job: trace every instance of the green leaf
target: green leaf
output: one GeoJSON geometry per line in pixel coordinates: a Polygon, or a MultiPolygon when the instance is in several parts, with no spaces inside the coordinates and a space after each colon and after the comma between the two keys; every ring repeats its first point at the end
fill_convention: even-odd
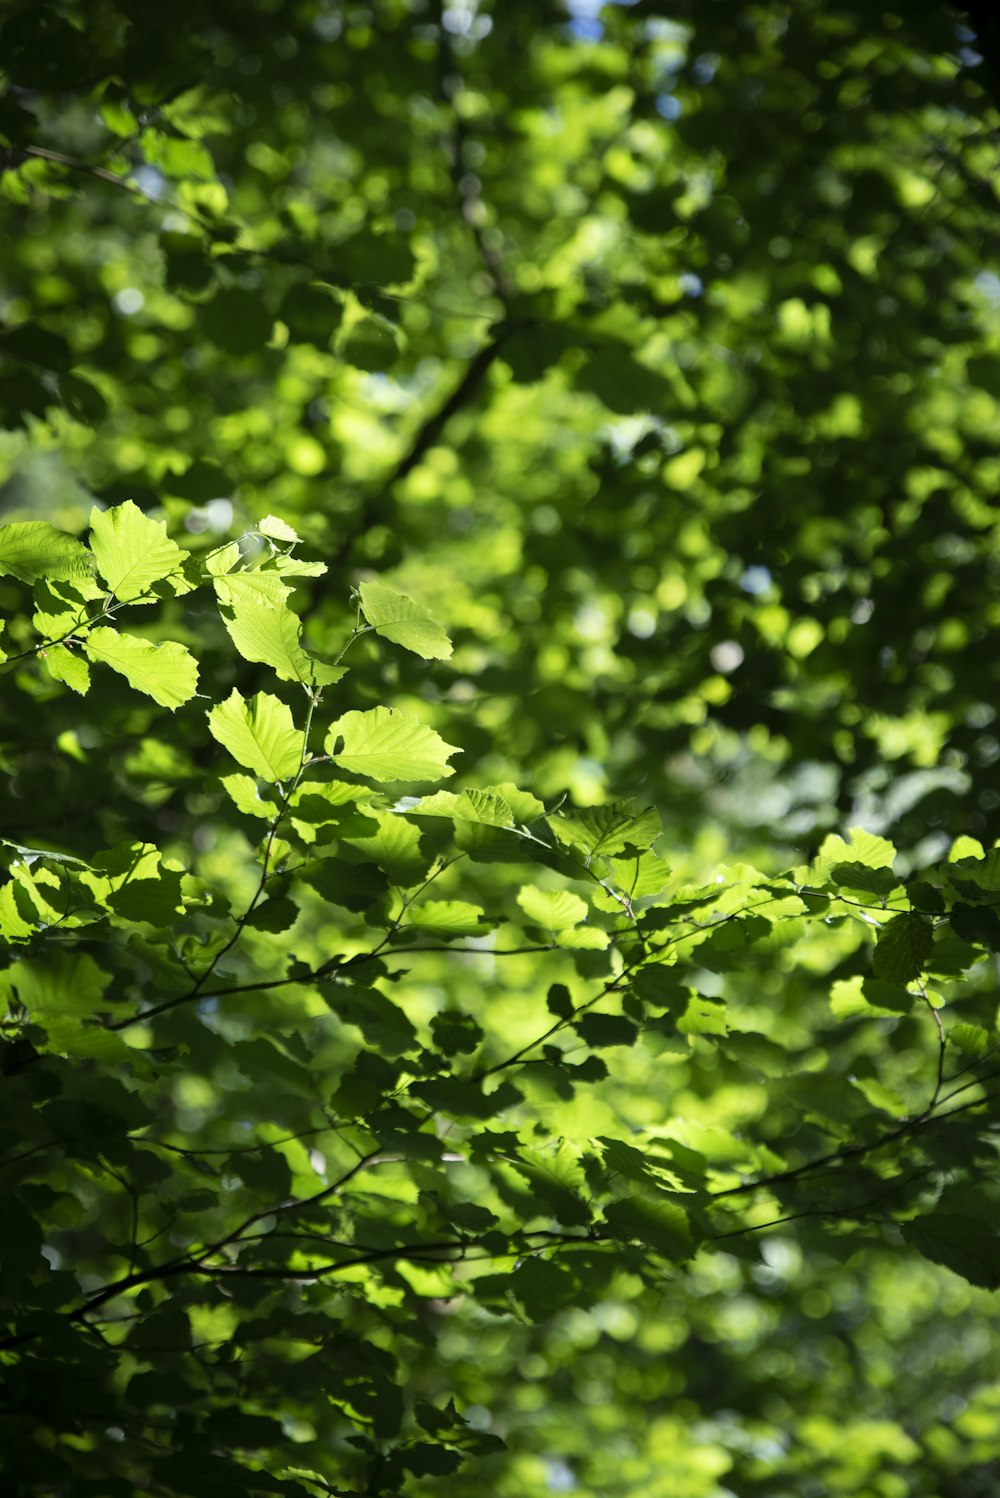
{"type": "Polygon", "coordinates": [[[907,1013],[913,1009],[916,996],[903,985],[875,977],[863,977],[861,988],[866,1002],[884,1012],[907,1013]]]}
{"type": "Polygon", "coordinates": [[[482,1027],[469,1015],[457,1009],[449,1009],[436,1014],[431,1021],[431,1031],[435,1047],[448,1057],[471,1054],[481,1045],[485,1037],[482,1027]]]}
{"type": "Polygon", "coordinates": [[[54,1015],[92,1017],[99,1006],[110,981],[110,976],[88,955],[82,953],[56,952],[42,958],[22,959],[14,963],[0,978],[0,985],[9,992],[15,989],[19,998],[32,1014],[47,1018],[54,1015]]]}
{"type": "Polygon", "coordinates": [[[260,351],[270,338],[273,330],[274,318],[259,291],[247,290],[235,287],[223,287],[201,308],[200,324],[210,340],[220,349],[233,356],[240,357],[260,351]]]}
{"type": "Polygon", "coordinates": [[[600,1047],[633,1045],[638,1037],[638,1027],[633,1021],[623,1016],[588,1013],[575,1022],[573,1027],[587,1045],[600,1047]]]}
{"type": "Polygon", "coordinates": [[[876,976],[895,984],[904,985],[917,977],[922,970],[933,946],[933,927],[930,920],[919,914],[905,913],[894,917],[879,929],[873,960],[873,970],[876,976]]]}
{"type": "Polygon", "coordinates": [[[175,642],[150,642],[103,626],[89,631],[84,640],[84,649],[91,660],[105,664],[124,676],[131,686],[172,711],[189,700],[197,691],[198,665],[184,646],[175,642]]]}
{"type": "Polygon", "coordinates": [[[406,595],[398,592],[381,581],[361,582],[359,589],[364,615],[377,634],[426,659],[448,659],[452,654],[452,644],[446,633],[433,619],[429,613],[406,595]]]}
{"type": "Polygon", "coordinates": [[[991,1290],[1000,1289],[1000,1242],[992,1222],[981,1217],[936,1210],[904,1224],[901,1229],[904,1239],[926,1258],[951,1270],[973,1284],[991,1290]]]}
{"type": "Polygon", "coordinates": [[[90,615],[100,611],[90,608],[93,603],[104,596],[103,591],[95,580],[89,576],[82,576],[72,579],[38,579],[33,590],[35,608],[32,621],[34,627],[42,638],[54,640],[61,639],[85,623],[90,615]]]}
{"type": "Polygon", "coordinates": [[[246,660],[271,666],[282,680],[314,685],[335,682],[345,674],[343,669],[326,666],[312,658],[300,644],[301,622],[285,603],[289,590],[276,572],[231,573],[214,577],[214,584],[225,626],[237,649],[246,660]]]}
{"type": "Polygon", "coordinates": [[[124,602],[134,601],[148,594],[155,584],[169,580],[176,592],[186,587],[182,571],[185,554],[167,535],[165,524],[147,517],[132,501],[126,501],[111,509],[103,511],[95,507],[91,513],[91,546],[101,575],[109,591],[124,602]]]}
{"type": "Polygon", "coordinates": [[[851,1083],[866,1099],[872,1106],[897,1118],[905,1117],[907,1111],[907,1106],[904,1098],[895,1090],[887,1086],[877,1078],[853,1077],[851,1083]]]}
{"type": "Polygon", "coordinates": [[[399,348],[392,324],[380,316],[368,316],[355,323],[339,344],[338,351],[342,358],[357,368],[370,373],[381,373],[392,367],[399,357],[399,348]]]}
{"type": "Polygon", "coordinates": [[[610,945],[610,938],[605,931],[591,926],[581,926],[568,929],[564,929],[554,933],[556,944],[561,948],[573,950],[604,950],[610,945]]]}
{"type": "Polygon", "coordinates": [[[411,1091],[436,1111],[460,1118],[488,1119],[499,1115],[523,1102],[523,1097],[509,1082],[503,1082],[492,1092],[486,1093],[480,1080],[452,1076],[442,1076],[413,1084],[411,1091]]]}
{"type": "Polygon", "coordinates": [[[966,1054],[974,1056],[984,1054],[990,1047],[991,1035],[983,1026],[963,1022],[953,1025],[948,1033],[948,1040],[966,1054]]]}
{"type": "Polygon", "coordinates": [[[895,876],[890,868],[883,867],[873,868],[860,862],[834,864],[830,874],[830,882],[838,887],[860,892],[878,901],[882,901],[893,889],[900,887],[901,881],[895,876]]]}
{"type": "Polygon", "coordinates": [[[629,846],[641,851],[648,848],[663,829],[659,813],[652,807],[637,812],[632,801],[617,801],[603,806],[569,810],[550,815],[548,819],[560,841],[583,850],[587,858],[620,854],[629,846]]]}
{"type": "Polygon", "coordinates": [[[728,1033],[728,1023],[726,1005],[698,995],[692,995],[683,1016],[677,1021],[677,1029],[680,1034],[695,1035],[703,1034],[724,1035],[728,1033]]]}
{"type": "Polygon", "coordinates": [[[278,781],[297,774],[304,750],[303,734],[295,728],[289,707],[275,697],[261,692],[248,702],[234,689],[227,700],[210,711],[208,717],[210,731],[238,762],[265,780],[278,781]]]}
{"type": "Polygon", "coordinates": [[[557,983],[550,985],[547,994],[547,1006],[550,1012],[560,1018],[567,1019],[572,1017],[575,1009],[569,989],[564,984],[557,983]]]}
{"type": "Polygon", "coordinates": [[[443,936],[472,935],[482,934],[491,928],[483,920],[484,912],[481,906],[458,900],[428,900],[412,906],[407,913],[407,923],[422,931],[443,936]]]}
{"type": "Polygon", "coordinates": [[[158,849],[150,843],[124,842],[94,858],[92,869],[81,874],[81,881],[107,908],[124,921],[150,924],[162,928],[176,923],[178,913],[183,907],[181,872],[176,866],[165,865],[158,849]]]}
{"type": "Polygon", "coordinates": [[[278,314],[288,328],[291,341],[311,343],[322,349],[329,349],[334,335],[343,322],[344,306],[332,287],[321,282],[293,284],[282,300],[278,314]]]}
{"type": "Polygon", "coordinates": [[[848,840],[832,834],[825,839],[815,860],[804,873],[800,882],[818,884],[827,883],[835,867],[844,864],[853,865],[860,864],[869,869],[892,868],[897,853],[892,842],[859,828],[853,828],[848,831],[848,840]]]}
{"type": "Polygon", "coordinates": [[[584,1175],[573,1151],[564,1144],[554,1152],[521,1148],[516,1158],[510,1160],[511,1166],[528,1181],[539,1210],[548,1212],[565,1224],[588,1224],[591,1219],[590,1209],[583,1199],[586,1193],[584,1175]]]}
{"type": "Polygon", "coordinates": [[[393,1058],[417,1048],[417,1034],[411,1021],[397,1005],[377,990],[348,984],[323,983],[320,990],[330,1009],[345,1023],[356,1027],[372,1047],[383,1055],[393,1058]]]}
{"type": "Polygon", "coordinates": [[[605,1209],[605,1220],[611,1236],[626,1241],[635,1240],[675,1261],[680,1261],[691,1257],[694,1247],[689,1220],[683,1209],[672,1203],[660,1200],[654,1201],[638,1196],[631,1196],[612,1203],[605,1209]]]}
{"type": "Polygon", "coordinates": [[[325,741],[326,753],[345,770],[382,782],[431,780],[449,776],[454,773],[446,761],[459,750],[445,742],[434,730],[416,720],[381,706],[367,711],[350,711],[331,725],[325,741]]]}
{"type": "Polygon", "coordinates": [[[78,653],[63,644],[58,644],[38,653],[51,677],[55,680],[66,685],[81,695],[85,695],[90,688],[90,671],[87,661],[78,653]]]}
{"type": "Polygon", "coordinates": [[[258,1150],[246,1150],[235,1153],[230,1157],[230,1169],[239,1176],[250,1190],[265,1196],[271,1201],[280,1201],[289,1195],[291,1188],[291,1173],[285,1156],[276,1149],[262,1148],[258,1150]]]}
{"type": "Polygon", "coordinates": [[[513,1271],[510,1281],[510,1289],[522,1306],[529,1319],[538,1324],[543,1324],[551,1319],[561,1307],[570,1303],[578,1293],[579,1283],[566,1266],[532,1255],[522,1260],[513,1271]]]}
{"type": "Polygon", "coordinates": [[[504,802],[510,807],[516,824],[523,825],[536,821],[544,812],[544,805],[537,797],[508,782],[486,787],[480,792],[474,791],[465,792],[475,805],[479,805],[478,797],[495,797],[504,802]]]}
{"type": "MultiPolygon", "coordinates": [[[[362,912],[380,921],[387,905],[388,883],[386,876],[376,864],[373,855],[371,862],[352,862],[342,857],[326,858],[310,863],[303,872],[302,878],[326,902],[356,912],[362,912]]],[[[411,882],[418,883],[426,874],[427,865],[425,860],[417,869],[416,878],[410,873],[411,882]]],[[[395,877],[393,882],[406,888],[405,878],[395,877]]],[[[403,873],[409,872],[409,865],[405,865],[403,873]]]]}
{"type": "Polygon", "coordinates": [[[320,782],[310,779],[298,787],[290,802],[291,822],[297,833],[305,842],[328,841],[333,838],[373,836],[378,833],[378,824],[368,803],[374,794],[369,787],[346,781],[320,782]]]}
{"type": "Polygon", "coordinates": [[[831,991],[831,1009],[834,1015],[840,1018],[862,1017],[871,1018],[907,1012],[914,1004],[914,995],[901,985],[877,978],[856,975],[851,978],[838,980],[833,985],[831,991]]]}
{"type": "Polygon", "coordinates": [[[949,916],[951,927],[955,934],[963,940],[983,946],[995,952],[1000,952],[1000,916],[992,905],[975,905],[956,903],[952,908],[949,916]]]}
{"type": "Polygon", "coordinates": [[[86,547],[77,539],[42,521],[8,523],[0,527],[0,573],[13,576],[24,582],[32,582],[39,578],[70,579],[90,576],[92,572],[92,558],[86,547]]]}
{"type": "Polygon", "coordinates": [[[406,810],[409,815],[446,817],[492,827],[512,827],[514,819],[513,811],[507,799],[497,792],[472,789],[457,793],[442,790],[420,799],[406,810]]]}
{"type": "Polygon", "coordinates": [[[949,869],[949,876],[956,889],[969,899],[988,904],[995,904],[997,896],[1000,892],[1000,848],[992,848],[982,858],[964,857],[957,860],[949,869]]]}
{"type": "Polygon", "coordinates": [[[370,834],[344,836],[343,841],[363,854],[384,871],[391,883],[406,889],[420,883],[426,877],[429,860],[421,851],[419,829],[395,813],[376,811],[369,815],[377,824],[377,831],[370,834]]]}
{"type": "Polygon", "coordinates": [[[652,852],[646,851],[639,854],[611,858],[610,862],[615,885],[632,900],[662,893],[671,877],[671,866],[652,852]]]}
{"type": "Polygon", "coordinates": [[[221,783],[237,808],[243,813],[271,821],[277,813],[280,807],[273,801],[260,795],[258,784],[252,777],[240,774],[233,774],[219,778],[221,783]]]}
{"type": "Polygon", "coordinates": [[[259,521],[257,529],[264,535],[274,540],[291,544],[301,541],[301,537],[283,520],[272,515],[268,515],[259,521]]]}
{"type": "Polygon", "coordinates": [[[585,901],[570,891],[549,891],[530,886],[522,886],[517,895],[517,902],[525,912],[531,922],[552,931],[563,931],[575,926],[587,917],[588,911],[585,901]]]}

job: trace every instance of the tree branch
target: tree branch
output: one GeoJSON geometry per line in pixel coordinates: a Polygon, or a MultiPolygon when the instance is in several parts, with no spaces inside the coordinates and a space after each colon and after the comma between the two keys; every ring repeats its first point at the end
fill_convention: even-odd
{"type": "Polygon", "coordinates": [[[329,560],[327,572],[315,580],[308,600],[298,616],[305,622],[314,615],[325,599],[340,569],[348,559],[355,544],[371,527],[383,520],[393,491],[419,463],[430,448],[436,444],[451,418],[474,398],[513,328],[507,323],[498,325],[492,337],[469,362],[458,383],[440,405],[427,415],[417,429],[408,447],[377,489],[363,500],[352,524],[329,560]]]}

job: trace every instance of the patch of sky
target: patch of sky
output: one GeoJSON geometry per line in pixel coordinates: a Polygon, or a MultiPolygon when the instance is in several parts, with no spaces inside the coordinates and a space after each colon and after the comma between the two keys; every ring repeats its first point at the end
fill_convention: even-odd
{"type": "Polygon", "coordinates": [[[740,579],[740,587],[746,592],[754,596],[758,596],[766,592],[772,581],[771,571],[767,567],[760,565],[753,565],[745,569],[740,579]]]}

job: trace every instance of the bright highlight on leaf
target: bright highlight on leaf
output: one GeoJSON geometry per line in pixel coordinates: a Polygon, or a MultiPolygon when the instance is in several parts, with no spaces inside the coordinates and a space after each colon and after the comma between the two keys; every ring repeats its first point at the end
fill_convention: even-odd
{"type": "Polygon", "coordinates": [[[518,891],[517,902],[532,922],[551,931],[563,931],[575,926],[587,917],[588,907],[582,899],[571,891],[556,891],[542,890],[532,886],[524,886],[518,891]]]}
{"type": "Polygon", "coordinates": [[[15,577],[24,582],[32,582],[38,578],[65,579],[88,576],[92,569],[91,557],[84,545],[73,537],[42,521],[8,523],[0,527],[0,573],[15,577]]]}
{"type": "Polygon", "coordinates": [[[466,790],[458,794],[442,790],[420,799],[408,809],[412,815],[446,817],[492,827],[511,827],[514,819],[513,811],[507,799],[497,791],[466,790]]]}
{"type": "Polygon", "coordinates": [[[631,847],[641,851],[649,848],[663,828],[659,814],[653,807],[637,811],[631,801],[619,801],[596,807],[564,809],[548,818],[560,841],[580,849],[588,859],[597,856],[605,857],[618,854],[631,847]]]}
{"type": "Polygon", "coordinates": [[[275,572],[230,573],[214,577],[214,584],[226,628],[239,652],[246,660],[271,666],[281,680],[298,682],[310,685],[329,684],[344,676],[344,669],[326,666],[307,653],[300,644],[301,624],[286,602],[290,590],[275,572]]]}
{"type": "Polygon", "coordinates": [[[189,700],[197,689],[198,670],[196,662],[184,646],[170,641],[154,643],[105,627],[90,629],[84,640],[84,649],[91,660],[107,665],[125,677],[131,686],[151,697],[162,706],[175,710],[189,700]]]}
{"type": "Polygon", "coordinates": [[[91,680],[88,660],[65,644],[57,644],[46,649],[42,657],[45,667],[52,678],[65,684],[80,695],[85,695],[89,689],[91,680]]]}
{"type": "Polygon", "coordinates": [[[259,693],[247,703],[235,688],[227,700],[208,713],[209,727],[213,735],[237,761],[265,780],[274,781],[284,780],[298,772],[304,748],[302,732],[294,726],[291,712],[287,705],[269,694],[259,693]]]}
{"type": "Polygon", "coordinates": [[[132,501],[126,501],[103,512],[95,507],[91,513],[91,547],[101,576],[110,592],[123,602],[133,602],[148,594],[155,584],[169,580],[177,592],[185,586],[181,570],[185,555],[173,540],[168,538],[165,524],[147,517],[132,501]]]}
{"type": "Polygon", "coordinates": [[[380,636],[400,645],[425,659],[449,659],[452,654],[452,644],[444,630],[436,623],[428,612],[407,596],[381,582],[369,581],[360,583],[359,590],[365,618],[380,636]]]}
{"type": "Polygon", "coordinates": [[[408,912],[408,923],[422,931],[444,937],[480,934],[490,928],[483,922],[484,912],[482,907],[463,901],[426,900],[413,905],[408,912]]]}
{"type": "Polygon", "coordinates": [[[348,712],[331,725],[325,741],[326,752],[342,768],[381,782],[435,780],[455,773],[446,761],[460,750],[448,745],[432,728],[383,706],[371,710],[348,712]]]}
{"type": "Polygon", "coordinates": [[[297,543],[302,539],[288,523],[274,515],[268,515],[259,521],[257,529],[263,534],[274,540],[284,543],[297,543]]]}

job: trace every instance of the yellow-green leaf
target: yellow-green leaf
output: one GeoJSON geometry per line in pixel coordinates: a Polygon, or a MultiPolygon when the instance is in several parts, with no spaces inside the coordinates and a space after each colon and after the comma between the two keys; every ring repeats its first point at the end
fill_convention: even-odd
{"type": "Polygon", "coordinates": [[[185,586],[181,569],[186,555],[167,535],[165,524],[147,517],[132,501],[126,501],[111,509],[102,511],[95,507],[91,514],[91,545],[100,573],[109,591],[122,601],[136,601],[149,593],[155,584],[170,579],[177,592],[185,586]]]}
{"type": "Polygon", "coordinates": [[[234,689],[227,700],[210,710],[208,717],[210,731],[238,762],[266,780],[279,781],[297,773],[300,766],[304,748],[302,732],[295,728],[289,707],[278,699],[262,692],[248,702],[234,689]]]}
{"type": "Polygon", "coordinates": [[[12,522],[0,527],[0,574],[6,574],[30,583],[38,578],[68,579],[90,575],[93,562],[87,549],[79,540],[43,521],[12,522]]]}
{"type": "Polygon", "coordinates": [[[446,633],[427,611],[406,595],[381,582],[362,582],[359,589],[364,615],[377,634],[426,659],[449,659],[452,653],[452,644],[446,633]]]}
{"type": "Polygon", "coordinates": [[[161,705],[174,710],[190,699],[197,690],[198,665],[184,646],[175,642],[153,643],[103,626],[90,631],[84,641],[84,647],[90,659],[107,665],[124,676],[131,686],[151,697],[161,705]]]}
{"type": "Polygon", "coordinates": [[[579,924],[587,916],[588,908],[584,900],[570,891],[554,891],[542,890],[532,886],[523,886],[518,893],[516,900],[531,922],[552,931],[565,931],[579,924]]]}
{"type": "Polygon", "coordinates": [[[455,773],[446,761],[459,750],[447,744],[434,730],[418,721],[383,707],[370,710],[348,712],[331,725],[325,743],[326,751],[337,764],[346,770],[383,782],[402,780],[416,781],[442,778],[455,773]]]}

